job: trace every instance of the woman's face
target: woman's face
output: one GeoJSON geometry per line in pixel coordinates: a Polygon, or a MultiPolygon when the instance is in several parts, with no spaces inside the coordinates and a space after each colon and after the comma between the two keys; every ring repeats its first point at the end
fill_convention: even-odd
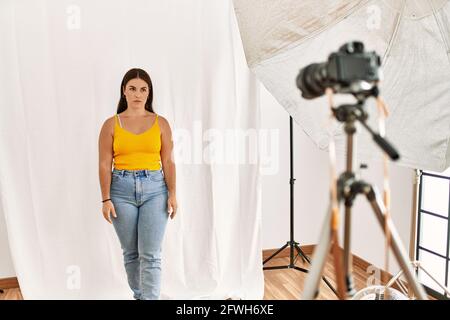
{"type": "Polygon", "coordinates": [[[128,107],[135,109],[145,108],[145,104],[147,100],[149,93],[149,89],[147,84],[144,80],[137,78],[129,80],[123,91],[126,98],[128,107]]]}

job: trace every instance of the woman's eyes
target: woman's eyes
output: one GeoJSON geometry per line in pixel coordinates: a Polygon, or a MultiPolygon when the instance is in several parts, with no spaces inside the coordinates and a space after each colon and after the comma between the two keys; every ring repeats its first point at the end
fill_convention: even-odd
{"type": "MultiPolygon", "coordinates": [[[[146,92],[148,90],[146,88],[142,88],[141,90],[142,92],[146,92]]],[[[130,88],[131,91],[135,91],[137,89],[133,88],[130,88]]]]}

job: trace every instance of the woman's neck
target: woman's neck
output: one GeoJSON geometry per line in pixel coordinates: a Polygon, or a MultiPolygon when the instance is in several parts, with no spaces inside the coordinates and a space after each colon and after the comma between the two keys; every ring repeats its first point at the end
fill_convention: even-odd
{"type": "Polygon", "coordinates": [[[135,111],[127,109],[123,112],[122,113],[123,116],[133,118],[149,116],[150,112],[144,109],[145,110],[139,110],[135,111]]]}

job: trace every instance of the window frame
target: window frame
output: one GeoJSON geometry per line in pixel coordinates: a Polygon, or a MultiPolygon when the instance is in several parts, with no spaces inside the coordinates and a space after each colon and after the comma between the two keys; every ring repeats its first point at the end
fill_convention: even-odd
{"type": "MultiPolygon", "coordinates": [[[[417,261],[420,261],[420,250],[421,250],[438,257],[444,260],[445,266],[445,279],[444,286],[449,287],[450,248],[450,176],[447,176],[430,172],[425,170],[419,170],[418,199],[417,211],[416,240],[415,256],[417,261]],[[424,185],[423,177],[425,176],[440,179],[444,179],[448,181],[449,185],[449,192],[447,201],[448,209],[448,216],[446,217],[436,213],[423,209],[422,196],[424,185]],[[421,245],[421,229],[422,217],[424,214],[433,216],[446,221],[447,227],[447,233],[446,254],[445,256],[421,245]]],[[[425,288],[428,294],[438,299],[449,299],[450,297],[435,290],[424,285],[425,288]]],[[[441,281],[441,279],[437,279],[435,280],[441,281]]]]}

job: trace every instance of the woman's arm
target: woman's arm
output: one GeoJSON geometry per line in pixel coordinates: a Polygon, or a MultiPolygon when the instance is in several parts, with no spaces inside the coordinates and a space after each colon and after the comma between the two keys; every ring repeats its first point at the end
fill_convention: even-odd
{"type": "Polygon", "coordinates": [[[113,117],[106,120],[103,125],[100,132],[98,144],[99,148],[99,174],[100,184],[102,196],[102,200],[110,198],[110,190],[112,170],[113,154],[113,147],[112,149],[113,141],[113,129],[112,125],[114,120],[113,117]]]}
{"type": "MultiPolygon", "coordinates": [[[[101,129],[98,142],[99,146],[99,176],[102,196],[102,200],[110,199],[110,189],[112,174],[113,150],[113,143],[114,117],[112,117],[106,120],[101,129]]],[[[103,202],[102,208],[102,212],[104,217],[108,222],[112,224],[111,213],[116,219],[117,217],[113,203],[109,200],[110,201],[103,202]]]]}
{"type": "Polygon", "coordinates": [[[169,194],[168,205],[168,209],[172,219],[174,218],[177,210],[176,193],[176,169],[173,156],[173,145],[172,134],[170,126],[167,120],[163,117],[159,116],[160,121],[161,135],[161,161],[164,174],[169,194]]]}

